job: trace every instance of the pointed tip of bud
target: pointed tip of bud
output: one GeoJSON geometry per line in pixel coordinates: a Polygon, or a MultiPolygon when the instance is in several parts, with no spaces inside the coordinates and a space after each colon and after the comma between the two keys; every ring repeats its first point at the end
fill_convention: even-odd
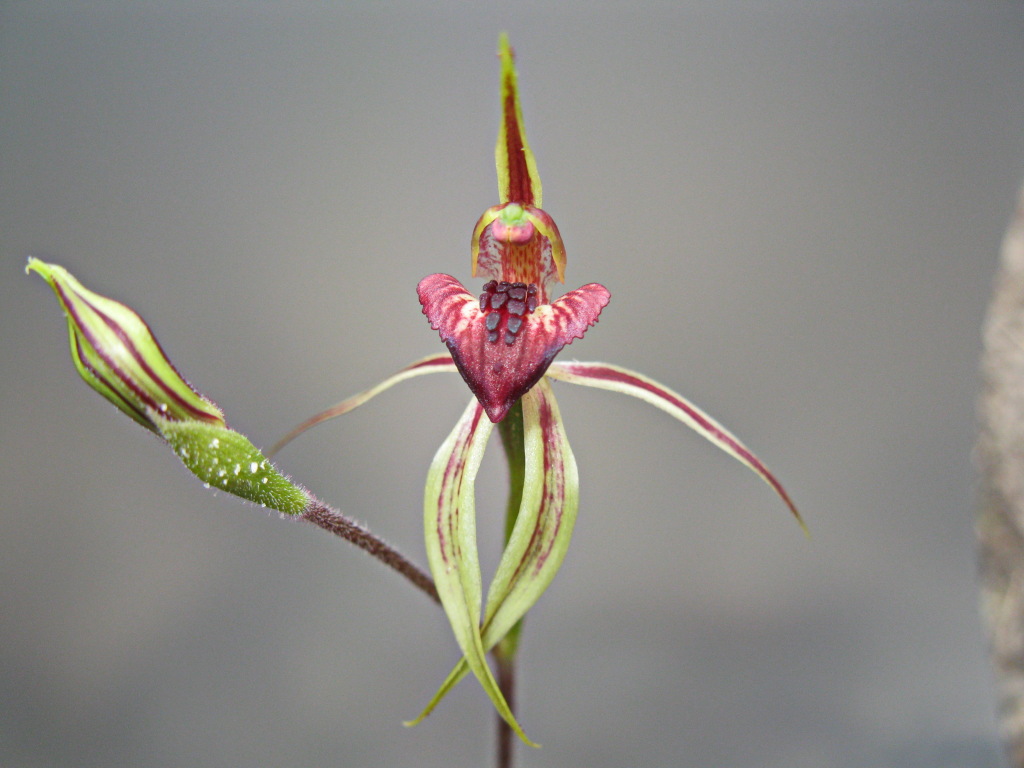
{"type": "Polygon", "coordinates": [[[143,319],[128,306],[87,289],[62,266],[29,257],[25,272],[36,272],[51,286],[67,318],[70,346],[74,364],[83,380],[132,419],[154,432],[159,432],[151,415],[174,421],[191,421],[226,426],[224,415],[215,404],[194,390],[171,363],[143,319]]]}

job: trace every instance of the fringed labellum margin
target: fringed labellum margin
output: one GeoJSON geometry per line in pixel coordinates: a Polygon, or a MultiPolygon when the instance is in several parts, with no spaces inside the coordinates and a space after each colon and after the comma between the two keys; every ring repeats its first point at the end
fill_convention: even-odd
{"type": "MultiPolygon", "coordinates": [[[[508,294],[485,292],[480,301],[450,275],[436,274],[423,279],[417,289],[424,312],[447,346],[459,371],[494,423],[503,419],[511,406],[539,381],[560,350],[575,339],[582,338],[587,328],[597,322],[599,314],[609,301],[610,293],[600,284],[591,284],[566,294],[551,304],[541,304],[531,312],[513,313],[509,305],[518,300],[512,299],[497,308],[493,306],[497,297],[508,294]],[[511,332],[509,323],[515,321],[515,330],[511,332]],[[484,296],[491,301],[485,309],[484,296]]],[[[495,285],[495,290],[528,291],[526,287],[509,289],[508,283],[495,285]]]]}

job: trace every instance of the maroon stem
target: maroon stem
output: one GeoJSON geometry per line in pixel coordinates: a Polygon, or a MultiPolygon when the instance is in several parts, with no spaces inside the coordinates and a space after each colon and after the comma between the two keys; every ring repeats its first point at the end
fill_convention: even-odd
{"type": "MultiPolygon", "coordinates": [[[[515,659],[503,653],[494,653],[497,669],[497,681],[500,689],[511,711],[515,711],[514,697],[515,693],[515,659]]],[[[512,768],[513,762],[513,749],[514,745],[513,732],[508,723],[500,715],[496,717],[497,727],[497,768],[512,768]]]]}
{"type": "Polygon", "coordinates": [[[302,520],[312,523],[325,530],[348,541],[371,555],[406,578],[435,602],[440,603],[438,593],[431,577],[382,540],[378,538],[367,529],[316,499],[311,497],[310,504],[300,516],[302,520]]]}

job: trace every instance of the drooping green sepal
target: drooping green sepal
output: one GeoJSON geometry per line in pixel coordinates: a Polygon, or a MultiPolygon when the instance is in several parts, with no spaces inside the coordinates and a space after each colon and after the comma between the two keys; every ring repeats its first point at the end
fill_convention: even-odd
{"type": "Polygon", "coordinates": [[[329,408],[305,420],[277,442],[269,451],[269,455],[273,456],[294,439],[312,427],[329,420],[343,415],[359,407],[396,384],[408,379],[435,372],[457,372],[457,368],[448,353],[427,356],[411,364],[374,386],[340,402],[329,408]]]}
{"type": "Polygon", "coordinates": [[[502,639],[539,599],[561,567],[572,535],[578,509],[579,483],[576,464],[552,390],[546,379],[542,379],[523,399],[525,474],[521,506],[508,542],[488,591],[484,620],[483,638],[485,647],[489,649],[502,639]]]}
{"type": "Polygon", "coordinates": [[[751,469],[769,485],[786,505],[806,535],[810,535],[808,529],[794,503],[781,483],[762,461],[736,437],[709,415],[681,395],[656,381],[634,371],[610,364],[591,362],[566,362],[552,364],[547,373],[552,379],[616,392],[638,398],[662,410],[692,429],[707,440],[751,469]]]}
{"type": "MultiPolygon", "coordinates": [[[[482,648],[488,651],[500,642],[539,599],[561,566],[573,532],[578,506],[578,473],[553,393],[547,381],[543,379],[522,398],[523,408],[525,474],[521,504],[506,546],[489,589],[481,635],[482,648]]],[[[451,672],[415,723],[426,717],[442,699],[470,671],[469,660],[466,656],[451,672]]]]}
{"type": "Polygon", "coordinates": [[[297,515],[305,511],[310,501],[308,494],[279,471],[252,443],[245,435],[227,428],[199,422],[177,422],[155,416],[153,420],[161,435],[171,446],[188,469],[206,484],[266,507],[291,515],[297,515]]]}
{"type": "MultiPolygon", "coordinates": [[[[425,491],[424,510],[425,541],[429,565],[440,599],[469,670],[473,672],[500,715],[525,743],[535,746],[526,736],[516,720],[487,663],[480,627],[482,596],[481,576],[477,549],[475,519],[475,481],[493,425],[486,417],[482,406],[473,399],[454,429],[437,452],[429,470],[425,491]]],[[[416,725],[423,717],[406,724],[416,725]]]]}

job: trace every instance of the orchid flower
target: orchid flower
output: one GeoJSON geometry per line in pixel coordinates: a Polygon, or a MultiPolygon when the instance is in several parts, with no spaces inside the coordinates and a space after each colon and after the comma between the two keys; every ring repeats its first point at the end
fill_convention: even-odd
{"type": "Polygon", "coordinates": [[[282,440],[277,448],[313,425],[348,412],[403,380],[434,372],[459,372],[474,396],[430,465],[425,491],[424,524],[428,561],[437,589],[463,657],[414,724],[425,718],[444,695],[470,671],[477,678],[503,720],[529,744],[484,657],[516,627],[543,593],[562,564],[572,533],[578,508],[578,474],[549,379],[628,394],[661,409],[743,463],[766,481],[803,526],[798,511],[779,481],[756,456],[720,424],[676,392],[636,372],[605,363],[554,361],[557,353],[593,326],[611,297],[606,287],[592,282],[552,300],[553,284],[565,282],[566,250],[555,222],[542,208],[541,181],[524,131],[513,52],[505,35],[499,40],[502,118],[495,153],[500,204],[487,210],[477,222],[471,240],[471,275],[486,281],[475,295],[449,274],[431,274],[416,289],[424,313],[448,351],[421,359],[373,387],[309,419],[282,440]],[[507,448],[522,453],[521,498],[510,516],[506,546],[484,601],[475,530],[475,478],[494,424],[498,424],[507,448]]]}

